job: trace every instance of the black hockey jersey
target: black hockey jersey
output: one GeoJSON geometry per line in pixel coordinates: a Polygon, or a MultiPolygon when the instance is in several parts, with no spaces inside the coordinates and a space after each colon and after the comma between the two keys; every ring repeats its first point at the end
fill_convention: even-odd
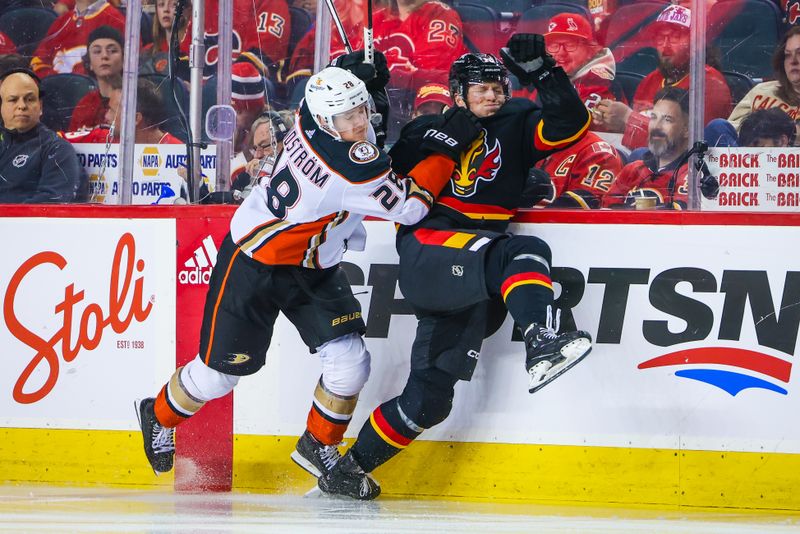
{"type": "MultiPolygon", "coordinates": [[[[479,120],[484,129],[476,140],[462,153],[449,182],[442,191],[428,216],[415,227],[444,228],[466,228],[504,231],[520,206],[529,169],[537,162],[555,151],[566,147],[582,138],[589,126],[590,116],[562,68],[556,68],[544,87],[539,89],[541,105],[526,99],[512,98],[494,115],[479,120]]],[[[390,152],[394,169],[401,173],[406,172],[425,156],[418,151],[422,137],[430,125],[441,116],[421,116],[406,126],[399,141],[390,152]]]]}

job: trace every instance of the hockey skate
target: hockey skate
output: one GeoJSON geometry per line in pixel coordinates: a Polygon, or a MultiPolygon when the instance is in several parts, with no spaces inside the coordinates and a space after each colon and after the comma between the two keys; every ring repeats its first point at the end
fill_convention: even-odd
{"type": "Polygon", "coordinates": [[[325,445],[314,438],[307,429],[299,439],[296,445],[296,450],[291,453],[290,457],[296,464],[317,478],[327,474],[337,462],[341,459],[341,455],[336,445],[325,445]]]}
{"type": "Polygon", "coordinates": [[[174,437],[174,428],[163,427],[158,421],[154,412],[154,398],[147,398],[134,402],[138,421],[143,435],[145,454],[156,475],[172,470],[175,450],[174,437]]]}
{"type": "Polygon", "coordinates": [[[524,337],[527,355],[525,366],[530,378],[529,387],[529,392],[534,393],[580,362],[591,350],[592,337],[586,331],[567,332],[559,334],[551,328],[539,325],[533,324],[524,332],[524,337]]]}
{"type": "Polygon", "coordinates": [[[335,465],[327,474],[318,478],[318,486],[323,493],[333,495],[339,495],[361,500],[371,500],[380,495],[381,490],[379,485],[369,474],[365,473],[349,451],[335,465]]]}

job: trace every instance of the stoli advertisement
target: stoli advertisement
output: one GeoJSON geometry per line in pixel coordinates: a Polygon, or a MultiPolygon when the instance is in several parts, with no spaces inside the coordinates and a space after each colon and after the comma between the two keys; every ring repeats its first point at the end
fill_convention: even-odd
{"type": "Polygon", "coordinates": [[[15,231],[4,233],[4,255],[0,267],[0,291],[3,297],[3,320],[0,324],[0,341],[3,362],[0,377],[0,426],[38,428],[134,429],[136,425],[132,401],[153,391],[175,362],[175,221],[164,219],[52,219],[22,218],[3,220],[15,231]]]}

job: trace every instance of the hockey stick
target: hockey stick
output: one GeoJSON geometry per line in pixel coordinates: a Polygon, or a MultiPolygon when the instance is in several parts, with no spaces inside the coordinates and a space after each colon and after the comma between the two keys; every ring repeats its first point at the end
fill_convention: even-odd
{"type": "Polygon", "coordinates": [[[330,14],[336,26],[341,39],[342,39],[345,49],[347,53],[352,53],[353,50],[334,4],[332,0],[325,0],[330,14]]]}
{"type": "Polygon", "coordinates": [[[364,63],[370,64],[374,64],[374,48],[373,29],[372,25],[373,21],[373,4],[372,0],[367,0],[367,21],[364,30],[364,63]]]}

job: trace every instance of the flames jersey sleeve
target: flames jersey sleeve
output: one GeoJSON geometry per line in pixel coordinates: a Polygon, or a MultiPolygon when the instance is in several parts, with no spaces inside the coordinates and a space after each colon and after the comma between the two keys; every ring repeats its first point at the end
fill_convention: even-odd
{"type": "Polygon", "coordinates": [[[125,24],[124,16],[114,7],[106,2],[98,5],[92,5],[87,13],[80,17],[74,11],[70,11],[57,18],[52,24],[37,48],[31,61],[31,67],[38,76],[42,77],[60,73],[69,73],[82,68],[82,61],[87,49],[87,40],[90,33],[97,28],[104,25],[110,26],[117,30],[124,36],[125,24]]]}
{"type": "Polygon", "coordinates": [[[583,139],[574,145],[551,155],[537,165],[550,175],[554,185],[554,196],[542,202],[544,206],[581,208],[586,209],[599,208],[603,197],[608,193],[617,176],[621,172],[623,165],[618,153],[612,146],[590,131],[583,139]]]}
{"type": "Polygon", "coordinates": [[[272,265],[298,265],[310,268],[326,268],[339,263],[351,237],[362,233],[361,222],[365,216],[373,216],[403,224],[414,224],[427,214],[436,194],[450,176],[454,163],[443,156],[434,155],[423,160],[410,173],[419,175],[420,179],[396,175],[390,166],[389,156],[368,141],[354,142],[337,141],[319,129],[303,102],[294,127],[284,139],[284,145],[271,175],[260,182],[235,213],[231,223],[231,236],[244,253],[261,262],[272,265]]]}

